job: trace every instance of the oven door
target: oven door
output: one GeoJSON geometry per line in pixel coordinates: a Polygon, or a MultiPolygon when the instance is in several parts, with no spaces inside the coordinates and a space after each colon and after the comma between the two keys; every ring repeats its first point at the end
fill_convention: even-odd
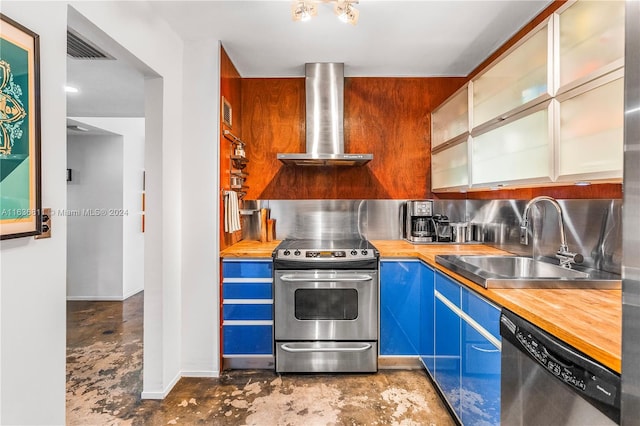
{"type": "Polygon", "coordinates": [[[344,271],[332,270],[288,270],[275,272],[274,289],[274,324],[275,340],[302,341],[353,341],[363,340],[376,341],[378,324],[378,273],[374,270],[344,271]]]}

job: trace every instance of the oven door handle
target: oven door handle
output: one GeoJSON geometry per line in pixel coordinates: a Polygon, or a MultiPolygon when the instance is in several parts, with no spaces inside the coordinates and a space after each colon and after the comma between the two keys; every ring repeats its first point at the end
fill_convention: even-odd
{"type": "Polygon", "coordinates": [[[288,344],[283,344],[280,346],[282,350],[292,353],[298,353],[321,352],[363,352],[368,350],[372,348],[371,344],[366,343],[361,345],[352,347],[303,347],[299,348],[293,347],[288,344]]]}
{"type": "Polygon", "coordinates": [[[367,274],[347,275],[305,275],[285,274],[280,277],[281,280],[285,282],[334,282],[338,281],[343,282],[364,282],[373,280],[372,276],[367,274]]]}

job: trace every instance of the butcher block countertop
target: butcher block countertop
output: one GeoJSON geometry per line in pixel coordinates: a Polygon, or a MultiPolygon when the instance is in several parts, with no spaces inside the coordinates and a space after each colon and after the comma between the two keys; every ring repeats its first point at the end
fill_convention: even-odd
{"type": "MultiPolygon", "coordinates": [[[[436,263],[434,256],[444,254],[509,254],[498,249],[480,244],[437,244],[415,245],[399,240],[372,240],[372,244],[378,249],[382,258],[419,258],[432,267],[445,273],[498,305],[508,309],[617,372],[621,373],[621,350],[622,296],[620,290],[544,289],[486,289],[436,263]]],[[[242,241],[220,252],[222,258],[269,258],[279,241],[264,243],[256,241],[242,241]]]]}

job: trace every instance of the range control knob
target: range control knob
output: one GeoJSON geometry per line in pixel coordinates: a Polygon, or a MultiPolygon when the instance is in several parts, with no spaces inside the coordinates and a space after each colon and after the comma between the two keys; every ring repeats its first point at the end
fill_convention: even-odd
{"type": "Polygon", "coordinates": [[[368,254],[368,250],[362,250],[361,254],[364,256],[366,256],[368,254]]]}
{"type": "Polygon", "coordinates": [[[290,251],[289,250],[285,250],[283,253],[284,256],[288,256],[290,255],[290,251]]]}
{"type": "Polygon", "coordinates": [[[355,250],[353,250],[349,253],[353,256],[356,256],[357,255],[357,251],[355,250]]]}
{"type": "Polygon", "coordinates": [[[298,256],[302,253],[298,250],[296,250],[294,253],[295,256],[298,256]]]}

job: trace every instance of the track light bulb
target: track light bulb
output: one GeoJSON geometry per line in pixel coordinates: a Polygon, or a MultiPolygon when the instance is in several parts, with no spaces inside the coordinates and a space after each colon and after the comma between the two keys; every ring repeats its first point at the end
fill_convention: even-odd
{"type": "Polygon", "coordinates": [[[295,21],[300,21],[305,22],[310,20],[313,16],[317,15],[317,9],[315,4],[311,2],[307,1],[299,0],[301,1],[294,1],[291,8],[292,18],[295,21]]]}

